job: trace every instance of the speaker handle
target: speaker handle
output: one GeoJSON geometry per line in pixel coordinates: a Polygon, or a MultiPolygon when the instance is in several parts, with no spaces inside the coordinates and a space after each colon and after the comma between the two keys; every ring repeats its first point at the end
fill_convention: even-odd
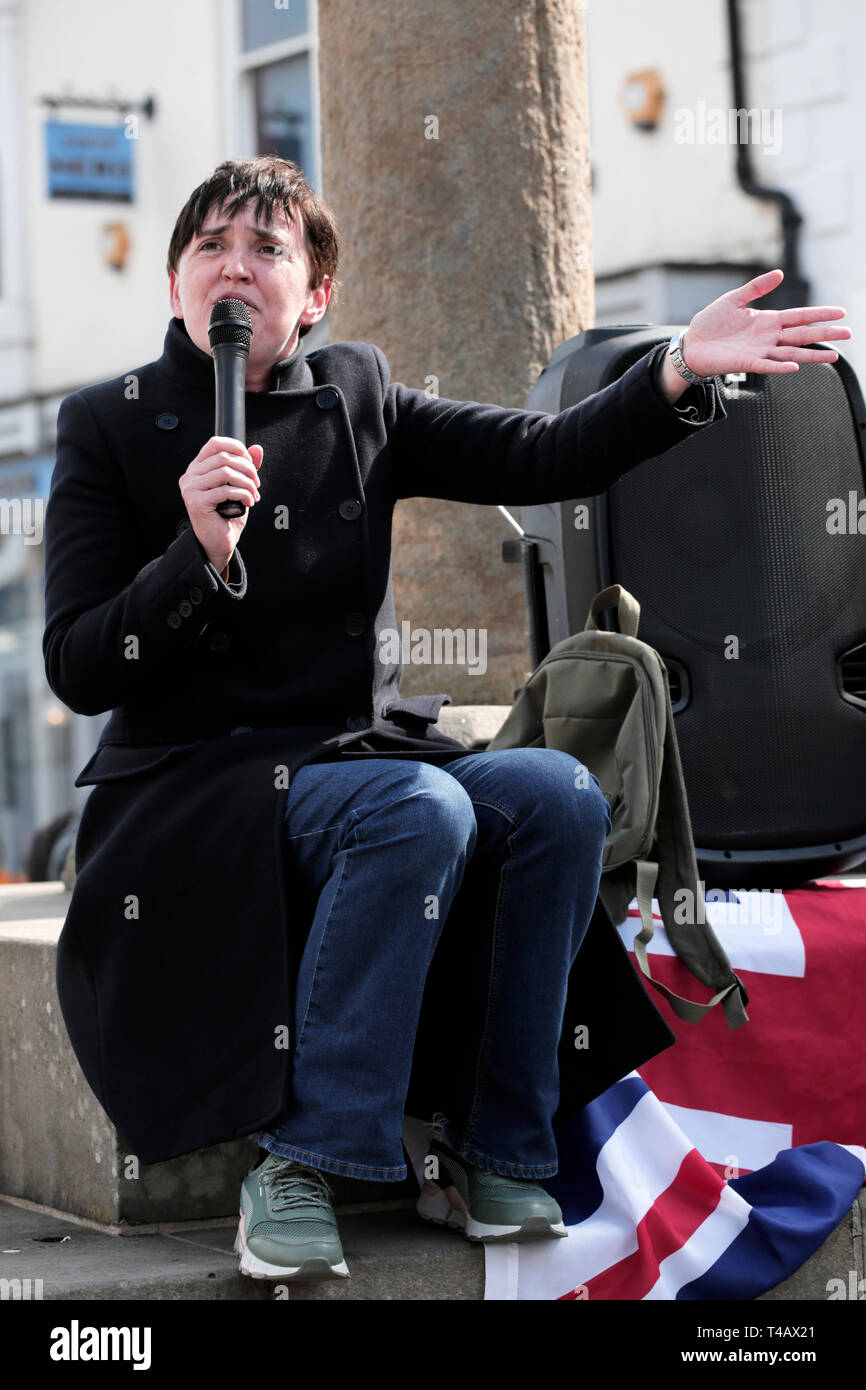
{"type": "Polygon", "coordinates": [[[640,612],[640,605],[633,595],[619,584],[613,584],[598,593],[592,603],[585,625],[586,630],[599,630],[595,618],[602,610],[616,606],[620,633],[635,637],[637,636],[640,612]]]}

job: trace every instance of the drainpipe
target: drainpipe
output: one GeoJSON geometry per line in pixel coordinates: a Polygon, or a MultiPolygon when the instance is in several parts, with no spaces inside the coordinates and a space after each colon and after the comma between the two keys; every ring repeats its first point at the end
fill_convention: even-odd
{"type": "MultiPolygon", "coordinates": [[[[754,177],[751,160],[751,144],[739,142],[740,129],[738,120],[738,143],[736,147],[736,171],[739,184],[746,195],[776,202],[780,209],[783,247],[780,265],[786,276],[779,288],[761,299],[761,306],[768,308],[796,307],[810,302],[809,283],[801,276],[799,260],[799,236],[803,218],[789,194],[783,190],[760,184],[754,177]]],[[[741,40],[741,18],[738,0],[726,0],[734,107],[736,111],[749,109],[746,99],[741,40]]]]}

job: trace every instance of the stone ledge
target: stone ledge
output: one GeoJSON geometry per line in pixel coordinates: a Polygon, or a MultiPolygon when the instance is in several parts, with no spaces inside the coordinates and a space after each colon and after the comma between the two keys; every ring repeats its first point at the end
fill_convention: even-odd
{"type": "MultiPolygon", "coordinates": [[[[59,880],[53,883],[0,885],[0,1193],[99,1223],[107,1229],[125,1224],[180,1222],[232,1216],[237,1210],[240,1184],[258,1150],[254,1136],[197,1151],[166,1162],[139,1165],[137,1176],[126,1177],[128,1151],[86,1082],[68,1040],[55,988],[56,945],[71,898],[59,880]]],[[[374,1183],[329,1175],[336,1208],[372,1203],[385,1206],[417,1197],[417,1185],[410,1171],[403,1183],[374,1183]]]]}
{"type": "Polygon", "coordinates": [[[480,741],[488,742],[498,733],[511,710],[512,705],[443,705],[439,713],[436,728],[444,734],[459,741],[468,747],[480,741]]]}

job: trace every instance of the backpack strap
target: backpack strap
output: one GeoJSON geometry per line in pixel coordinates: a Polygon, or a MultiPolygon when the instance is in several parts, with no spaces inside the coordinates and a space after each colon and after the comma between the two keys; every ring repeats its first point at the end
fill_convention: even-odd
{"type": "Polygon", "coordinates": [[[677,1016],[688,1022],[699,1022],[713,1007],[722,1002],[731,1031],[748,1021],[740,997],[741,985],[736,976],[710,1000],[702,1004],[678,995],[652,976],[647,957],[646,947],[652,939],[654,931],[651,907],[654,887],[658,870],[657,863],[636,860],[636,894],[643,927],[633,942],[636,959],[643,974],[656,990],[664,996],[677,1016]]]}
{"type": "MultiPolygon", "coordinates": [[[[681,762],[676,738],[666,667],[657,652],[650,648],[656,663],[665,712],[656,831],[657,863],[634,859],[635,890],[643,926],[633,945],[642,973],[668,1001],[675,1013],[686,1021],[698,1022],[720,1002],[732,1031],[748,1021],[744,1006],[748,998],[711,926],[707,923],[701,886],[698,879],[696,857],[681,762]],[[678,956],[697,979],[717,992],[705,1005],[678,996],[652,977],[645,950],[653,935],[651,905],[656,878],[659,907],[671,945],[678,956]],[[691,890],[694,922],[685,927],[677,921],[676,893],[683,889],[691,890]]],[[[637,638],[641,604],[620,584],[612,584],[597,594],[592,603],[586,620],[586,630],[596,629],[596,618],[605,608],[616,607],[620,633],[637,638]]],[[[624,880],[620,880],[616,886],[621,891],[624,880]]]]}
{"type": "Polygon", "coordinates": [[[702,888],[698,876],[693,836],[678,745],[676,740],[666,671],[660,661],[667,716],[660,784],[660,805],[656,824],[658,869],[657,899],[668,937],[676,953],[701,983],[719,992],[713,1003],[721,1000],[730,1029],[734,1030],[749,1020],[744,1008],[747,995],[711,925],[707,920],[702,888]],[[678,906],[676,893],[684,889],[690,890],[694,919],[686,925],[677,920],[678,906]]]}
{"type": "Polygon", "coordinates": [[[634,596],[620,584],[613,584],[598,593],[593,600],[585,624],[585,630],[598,630],[595,619],[601,611],[612,607],[616,607],[619,632],[626,635],[636,637],[639,623],[640,605],[634,596]]]}

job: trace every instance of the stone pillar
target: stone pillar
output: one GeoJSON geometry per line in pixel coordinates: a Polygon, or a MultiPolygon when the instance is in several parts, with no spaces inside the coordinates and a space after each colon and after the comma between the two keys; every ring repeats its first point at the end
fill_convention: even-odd
{"type": "MultiPolygon", "coordinates": [[[[585,25],[581,0],[440,0],[358,5],[356,0],[319,0],[323,193],[335,210],[343,237],[339,301],[332,310],[332,340],[377,342],[390,360],[392,380],[445,397],[520,407],[556,345],[593,323],[593,296],[585,25]]],[[[456,703],[509,703],[529,672],[529,657],[522,568],[501,561],[501,540],[518,535],[495,506],[410,498],[395,508],[393,571],[396,614],[415,628],[487,629],[487,674],[448,664],[404,666],[402,694],[447,691],[456,703]]],[[[521,508],[508,507],[519,522],[521,508]]]]}

